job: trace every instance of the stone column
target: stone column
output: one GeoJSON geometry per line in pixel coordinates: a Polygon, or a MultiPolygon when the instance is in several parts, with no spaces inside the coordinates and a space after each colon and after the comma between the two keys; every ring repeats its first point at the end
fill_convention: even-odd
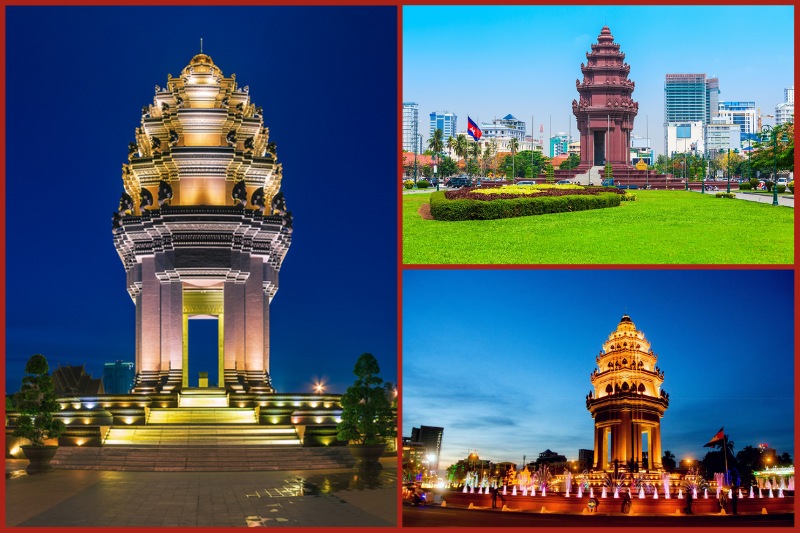
{"type": "Polygon", "coordinates": [[[245,294],[245,371],[264,371],[264,327],[266,302],[263,287],[263,267],[261,259],[257,257],[250,257],[250,274],[246,281],[244,290],[245,294]]]}
{"type": "Polygon", "coordinates": [[[145,257],[142,261],[142,282],[141,305],[137,307],[137,316],[141,316],[140,325],[140,338],[141,364],[137,370],[142,374],[161,371],[161,283],[155,274],[154,257],[145,257]]]}
{"type": "Polygon", "coordinates": [[[182,303],[182,284],[179,280],[162,282],[160,287],[161,297],[161,346],[161,370],[163,374],[172,369],[180,369],[182,365],[183,322],[182,317],[183,308],[182,303]]]}
{"type": "Polygon", "coordinates": [[[652,436],[654,454],[655,454],[652,462],[653,468],[660,469],[662,468],[662,453],[661,444],[660,425],[655,425],[652,432],[653,438],[652,436]]]}
{"type": "Polygon", "coordinates": [[[602,439],[600,433],[603,430],[596,425],[595,424],[594,439],[594,469],[600,469],[601,467],[599,461],[600,456],[601,458],[601,445],[602,439]]]}
{"type": "Polygon", "coordinates": [[[225,369],[243,371],[245,366],[245,283],[226,281],[224,285],[224,365],[225,369]]]}

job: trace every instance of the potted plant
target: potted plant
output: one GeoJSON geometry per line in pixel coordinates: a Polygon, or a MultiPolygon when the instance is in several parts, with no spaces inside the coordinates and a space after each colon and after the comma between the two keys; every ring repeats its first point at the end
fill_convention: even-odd
{"type": "Polygon", "coordinates": [[[380,369],[376,359],[371,353],[364,353],[358,359],[353,370],[357,378],[354,384],[347,388],[341,399],[342,412],[341,421],[337,426],[337,436],[339,440],[348,442],[348,448],[356,460],[356,466],[379,465],[378,460],[386,448],[387,440],[396,437],[396,418],[392,409],[393,386],[378,376],[380,369]]]}
{"type": "Polygon", "coordinates": [[[46,358],[39,354],[34,354],[27,362],[20,392],[15,395],[16,408],[20,412],[13,435],[28,439],[30,444],[22,447],[23,452],[30,463],[26,469],[28,474],[34,474],[53,470],[50,462],[55,455],[58,447],[45,445],[46,440],[57,438],[63,433],[65,426],[61,420],[53,419],[59,408],[52,379],[46,358]]]}

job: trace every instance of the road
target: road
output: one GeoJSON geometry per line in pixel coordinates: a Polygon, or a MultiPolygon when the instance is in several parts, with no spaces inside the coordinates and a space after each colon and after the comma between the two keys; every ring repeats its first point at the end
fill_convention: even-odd
{"type": "Polygon", "coordinates": [[[751,515],[703,515],[655,516],[608,514],[583,515],[547,514],[527,512],[503,512],[499,509],[495,510],[472,510],[448,508],[442,508],[438,506],[416,507],[404,505],[402,515],[402,527],[451,527],[455,526],[484,527],[490,526],[497,527],[561,527],[565,526],[604,527],[633,526],[668,527],[698,527],[702,526],[731,527],[794,527],[794,514],[751,515]]]}

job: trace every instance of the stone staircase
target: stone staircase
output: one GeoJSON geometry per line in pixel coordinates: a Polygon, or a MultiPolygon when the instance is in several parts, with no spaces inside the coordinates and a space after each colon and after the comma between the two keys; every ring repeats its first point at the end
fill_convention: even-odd
{"type": "MultiPolygon", "coordinates": [[[[302,436],[295,425],[259,424],[259,407],[229,407],[229,398],[225,389],[183,389],[179,394],[177,407],[146,408],[145,424],[133,425],[118,422],[107,429],[100,447],[60,447],[52,463],[56,468],[75,469],[149,471],[234,471],[336,468],[350,468],[354,460],[345,446],[303,447],[302,436]]],[[[305,426],[299,426],[302,434],[305,426]]]]}
{"type": "Polygon", "coordinates": [[[94,447],[60,447],[51,464],[57,469],[123,471],[172,471],[185,472],[232,471],[271,471],[352,468],[354,460],[346,446],[316,447],[238,446],[116,446],[94,447]]]}

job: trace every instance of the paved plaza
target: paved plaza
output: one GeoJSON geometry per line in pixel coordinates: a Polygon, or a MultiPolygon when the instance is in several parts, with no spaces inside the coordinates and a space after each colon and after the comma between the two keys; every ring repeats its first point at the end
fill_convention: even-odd
{"type": "Polygon", "coordinates": [[[397,484],[397,463],[395,458],[383,458],[380,473],[365,476],[349,469],[260,472],[137,472],[62,470],[31,476],[24,474],[26,460],[6,460],[6,526],[137,527],[179,526],[184,527],[242,527],[395,526],[397,522],[398,493],[397,484]]]}

